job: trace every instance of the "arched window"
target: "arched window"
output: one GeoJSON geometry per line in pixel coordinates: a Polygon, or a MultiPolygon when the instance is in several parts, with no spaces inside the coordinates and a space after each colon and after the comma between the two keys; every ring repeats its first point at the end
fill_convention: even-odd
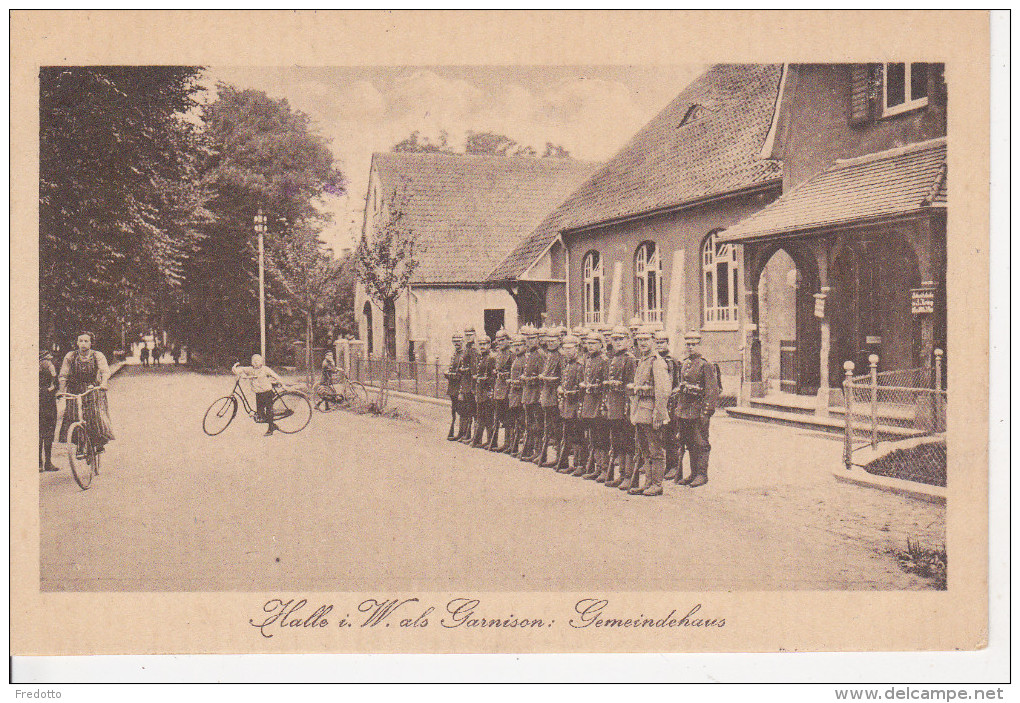
{"type": "Polygon", "coordinates": [[[635,256],[635,313],[646,323],[660,323],[662,318],[661,291],[661,262],[656,243],[648,241],[641,244],[637,249],[635,256]]]}
{"type": "Polygon", "coordinates": [[[594,250],[588,252],[583,258],[584,294],[584,325],[602,324],[603,320],[603,265],[600,253],[594,250]]]}
{"type": "Polygon", "coordinates": [[[719,229],[710,233],[706,238],[702,249],[704,318],[706,327],[725,328],[736,328],[738,321],[738,303],[737,296],[739,275],[736,249],[734,245],[716,241],[719,229]]]}

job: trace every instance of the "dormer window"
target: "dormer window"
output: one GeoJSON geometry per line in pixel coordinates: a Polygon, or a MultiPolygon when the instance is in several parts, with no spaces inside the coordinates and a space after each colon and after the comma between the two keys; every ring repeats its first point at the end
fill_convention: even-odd
{"type": "Polygon", "coordinates": [[[902,113],[923,107],[928,104],[928,63],[886,63],[883,72],[883,115],[887,116],[902,113]]]}
{"type": "Polygon", "coordinates": [[[680,122],[677,126],[678,129],[705,116],[707,110],[702,105],[692,104],[689,108],[680,122]]]}

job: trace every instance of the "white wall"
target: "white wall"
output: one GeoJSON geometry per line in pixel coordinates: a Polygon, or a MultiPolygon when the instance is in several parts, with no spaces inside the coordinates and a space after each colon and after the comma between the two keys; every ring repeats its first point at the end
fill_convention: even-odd
{"type": "MultiPolygon", "coordinates": [[[[484,331],[484,309],[503,309],[506,328],[511,331],[517,330],[517,306],[510,294],[504,289],[436,288],[412,286],[410,293],[404,292],[396,302],[397,323],[396,327],[397,359],[407,361],[408,339],[426,340],[426,360],[431,364],[438,358],[441,364],[448,363],[452,352],[451,336],[456,331],[460,331],[473,324],[479,335],[484,331]]],[[[383,334],[382,309],[372,301],[373,311],[373,356],[383,356],[383,334]]],[[[360,283],[356,289],[355,314],[359,329],[359,339],[367,341],[367,325],[363,310],[366,297],[360,283]]]]}

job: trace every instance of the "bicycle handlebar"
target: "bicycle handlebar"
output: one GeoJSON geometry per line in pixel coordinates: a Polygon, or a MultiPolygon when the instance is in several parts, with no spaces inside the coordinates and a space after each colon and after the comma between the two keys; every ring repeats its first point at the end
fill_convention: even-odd
{"type": "Polygon", "coordinates": [[[79,394],[68,393],[66,392],[56,394],[58,398],[83,398],[89,394],[93,392],[101,390],[105,390],[105,388],[98,386],[89,386],[86,390],[79,394]]]}

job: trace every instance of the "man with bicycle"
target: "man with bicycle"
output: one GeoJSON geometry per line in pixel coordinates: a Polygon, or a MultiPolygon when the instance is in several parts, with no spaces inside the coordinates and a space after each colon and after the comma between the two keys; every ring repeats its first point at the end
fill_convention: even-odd
{"type": "Polygon", "coordinates": [[[276,428],[272,410],[274,385],[286,385],[276,372],[266,365],[261,355],[256,354],[251,357],[251,367],[242,367],[236,362],[232,368],[232,372],[241,377],[249,380],[256,397],[256,410],[258,421],[267,422],[268,426],[265,436],[272,436],[276,428]]]}

